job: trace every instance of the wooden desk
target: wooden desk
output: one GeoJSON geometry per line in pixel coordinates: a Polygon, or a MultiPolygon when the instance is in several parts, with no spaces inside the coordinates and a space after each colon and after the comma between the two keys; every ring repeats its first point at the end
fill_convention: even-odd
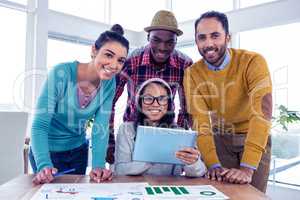
{"type": "MultiPolygon", "coordinates": [[[[212,185],[225,194],[232,200],[261,200],[270,199],[264,194],[257,190],[253,187],[249,185],[240,185],[225,183],[221,183],[201,178],[170,177],[164,177],[142,176],[120,176],[115,178],[111,182],[115,183],[134,182],[147,182],[152,185],[162,185],[166,184],[173,185],[212,185]]],[[[29,200],[33,195],[39,188],[41,186],[34,186],[31,181],[33,177],[32,175],[22,175],[0,186],[0,200],[29,200]]],[[[53,183],[89,183],[90,181],[88,176],[70,175],[64,175],[66,176],[57,177],[53,183]]]]}

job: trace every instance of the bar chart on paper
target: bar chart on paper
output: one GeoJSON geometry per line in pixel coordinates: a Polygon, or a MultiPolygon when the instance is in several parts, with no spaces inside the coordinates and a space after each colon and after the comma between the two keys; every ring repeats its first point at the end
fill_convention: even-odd
{"type": "Polygon", "coordinates": [[[157,186],[149,186],[145,187],[144,195],[145,193],[145,199],[174,199],[201,200],[220,200],[229,199],[228,197],[218,190],[212,186],[211,185],[191,186],[166,185],[164,186],[159,185],[157,186]]]}
{"type": "Polygon", "coordinates": [[[223,200],[229,198],[226,196],[211,185],[183,186],[179,185],[161,185],[153,186],[148,184],[144,182],[143,183],[103,183],[102,184],[76,183],[64,184],[66,183],[58,184],[44,184],[35,194],[30,200],[148,200],[161,200],[170,199],[191,200],[223,200]]]}

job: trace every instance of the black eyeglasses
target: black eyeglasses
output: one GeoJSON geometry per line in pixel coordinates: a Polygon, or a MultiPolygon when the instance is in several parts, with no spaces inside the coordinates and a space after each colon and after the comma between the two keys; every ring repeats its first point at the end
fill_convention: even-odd
{"type": "Polygon", "coordinates": [[[156,97],[149,95],[144,95],[146,96],[141,96],[143,103],[147,105],[152,105],[154,103],[155,99],[159,105],[164,106],[168,104],[168,101],[169,97],[165,95],[158,96],[156,97]]]}

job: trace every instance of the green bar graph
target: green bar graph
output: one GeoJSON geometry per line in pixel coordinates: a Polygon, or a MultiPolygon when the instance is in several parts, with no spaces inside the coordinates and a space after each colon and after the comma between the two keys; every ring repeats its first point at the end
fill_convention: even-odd
{"type": "Polygon", "coordinates": [[[178,187],[180,191],[184,194],[189,194],[189,193],[186,189],[185,187],[178,187]]]}
{"type": "Polygon", "coordinates": [[[162,187],[156,186],[152,186],[154,187],[145,187],[146,191],[148,195],[162,195],[167,194],[182,195],[186,195],[190,194],[188,190],[185,187],[181,186],[175,187],[177,186],[169,186],[171,187],[165,186],[160,186],[162,187]]]}
{"type": "Polygon", "coordinates": [[[158,194],[162,194],[163,193],[159,187],[153,187],[154,191],[158,194]]]}
{"type": "Polygon", "coordinates": [[[148,195],[154,195],[154,193],[151,187],[147,187],[145,188],[148,195]]]}
{"type": "Polygon", "coordinates": [[[168,187],[162,187],[163,191],[166,192],[170,192],[170,188],[168,187]]]}
{"type": "Polygon", "coordinates": [[[176,188],[178,187],[170,187],[172,191],[173,191],[175,195],[181,195],[181,192],[176,188]]]}

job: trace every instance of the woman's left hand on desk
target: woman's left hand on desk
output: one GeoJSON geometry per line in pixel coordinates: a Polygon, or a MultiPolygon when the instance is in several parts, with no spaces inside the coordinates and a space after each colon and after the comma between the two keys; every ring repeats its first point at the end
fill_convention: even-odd
{"type": "Polygon", "coordinates": [[[33,179],[32,182],[37,185],[40,184],[49,183],[54,180],[54,176],[53,176],[56,172],[57,174],[57,169],[52,167],[45,167],[45,168],[38,172],[33,179]]]}
{"type": "Polygon", "coordinates": [[[95,169],[92,169],[89,175],[91,180],[96,181],[94,182],[100,183],[102,181],[108,180],[112,180],[113,174],[111,170],[107,169],[97,168],[93,168],[95,169]]]}

